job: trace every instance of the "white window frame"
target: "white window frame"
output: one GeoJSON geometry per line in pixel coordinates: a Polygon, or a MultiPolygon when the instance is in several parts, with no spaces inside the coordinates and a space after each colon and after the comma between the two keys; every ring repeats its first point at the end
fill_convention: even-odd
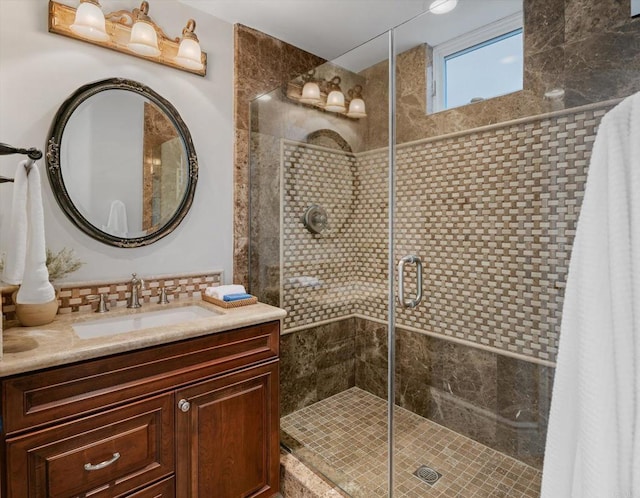
{"type": "Polygon", "coordinates": [[[631,0],[631,16],[634,17],[640,15],[640,0],[631,0]]]}
{"type": "Polygon", "coordinates": [[[445,81],[445,58],[450,55],[514,31],[523,28],[523,13],[519,12],[467,33],[438,45],[433,48],[433,80],[432,84],[433,112],[437,112],[446,110],[444,105],[445,81]]]}

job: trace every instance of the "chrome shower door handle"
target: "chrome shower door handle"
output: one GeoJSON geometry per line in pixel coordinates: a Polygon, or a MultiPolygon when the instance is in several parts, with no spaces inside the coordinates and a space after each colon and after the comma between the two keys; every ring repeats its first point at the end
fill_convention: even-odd
{"type": "Polygon", "coordinates": [[[406,308],[415,308],[421,302],[423,293],[422,286],[422,262],[419,256],[413,255],[409,255],[402,258],[398,264],[398,300],[400,305],[406,308]],[[417,291],[415,299],[406,299],[404,292],[404,267],[406,263],[412,264],[416,265],[416,281],[417,291]]]}

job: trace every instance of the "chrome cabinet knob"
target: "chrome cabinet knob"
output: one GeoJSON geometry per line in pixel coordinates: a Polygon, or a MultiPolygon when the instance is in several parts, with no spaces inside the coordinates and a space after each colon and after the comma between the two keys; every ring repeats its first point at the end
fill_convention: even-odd
{"type": "Polygon", "coordinates": [[[185,399],[181,399],[178,403],[178,408],[183,412],[188,412],[190,409],[190,402],[185,399]]]}

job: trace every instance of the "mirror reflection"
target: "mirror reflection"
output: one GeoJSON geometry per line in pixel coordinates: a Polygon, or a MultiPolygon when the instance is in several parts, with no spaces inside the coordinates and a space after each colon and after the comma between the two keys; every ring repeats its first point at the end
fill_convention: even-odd
{"type": "Polygon", "coordinates": [[[105,243],[122,247],[134,247],[148,244],[171,232],[183,218],[190,207],[197,178],[197,161],[188,130],[171,104],[147,87],[129,80],[112,79],[84,86],[74,93],[61,107],[53,124],[47,157],[49,177],[57,200],[65,213],[76,225],[88,234],[105,243]]]}
{"type": "Polygon", "coordinates": [[[114,236],[127,238],[143,236],[156,231],[170,220],[185,193],[186,153],[175,126],[159,108],[140,95],[122,90],[107,90],[85,101],[74,111],[67,124],[61,147],[61,173],[70,196],[83,217],[99,229],[114,236]]]}

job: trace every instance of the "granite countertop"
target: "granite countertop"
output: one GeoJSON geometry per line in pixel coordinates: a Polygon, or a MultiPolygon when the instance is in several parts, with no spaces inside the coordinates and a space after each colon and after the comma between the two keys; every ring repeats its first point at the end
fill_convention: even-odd
{"type": "Polygon", "coordinates": [[[104,314],[90,312],[58,315],[52,323],[37,327],[21,327],[16,324],[6,323],[6,328],[3,332],[3,345],[4,355],[0,360],[0,377],[21,373],[134,350],[233,329],[281,319],[287,314],[284,310],[261,303],[236,308],[224,309],[197,298],[177,301],[168,305],[148,304],[137,310],[122,308],[114,309],[104,314]],[[217,314],[210,317],[199,318],[175,324],[86,339],[82,339],[74,332],[73,324],[120,317],[154,311],[173,309],[194,305],[200,306],[217,314]]]}

